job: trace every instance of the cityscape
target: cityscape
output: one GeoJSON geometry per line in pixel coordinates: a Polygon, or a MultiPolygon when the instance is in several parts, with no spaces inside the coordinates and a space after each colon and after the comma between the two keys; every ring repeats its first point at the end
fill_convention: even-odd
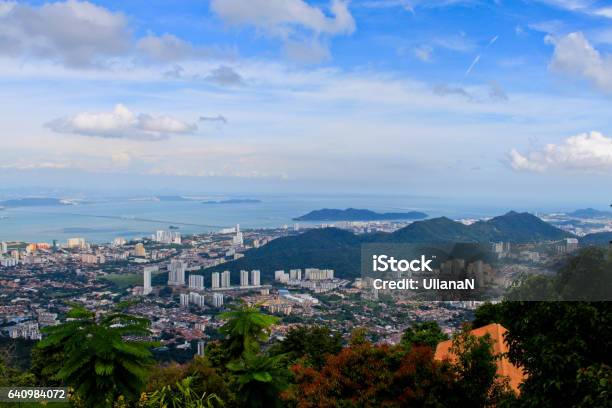
{"type": "Polygon", "coordinates": [[[0,343],[0,407],[115,408],[495,408],[612,408],[612,24],[610,0],[0,0],[0,343]]]}

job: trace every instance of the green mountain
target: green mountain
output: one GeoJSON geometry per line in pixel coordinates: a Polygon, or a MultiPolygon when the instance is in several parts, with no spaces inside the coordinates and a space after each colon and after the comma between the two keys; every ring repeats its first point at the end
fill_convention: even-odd
{"type": "Polygon", "coordinates": [[[295,221],[369,221],[392,220],[413,220],[426,218],[427,214],[415,211],[392,213],[379,213],[365,209],[348,208],[343,210],[339,209],[326,209],[312,211],[307,214],[294,218],[295,221]]]}
{"type": "Polygon", "coordinates": [[[519,213],[511,211],[504,215],[496,217],[486,221],[479,221],[469,226],[470,230],[478,235],[481,241],[535,242],[560,240],[574,235],[553,226],[533,215],[528,213],[519,213]]]}
{"type": "Polygon", "coordinates": [[[609,245],[612,240],[612,232],[601,232],[595,233],[588,234],[580,238],[580,243],[584,245],[595,245],[599,246],[604,245],[609,245]]]}
{"type": "MultiPolygon", "coordinates": [[[[287,271],[293,268],[302,268],[309,267],[334,269],[338,276],[353,277],[360,275],[360,254],[362,238],[348,231],[335,228],[312,229],[299,235],[275,239],[262,247],[248,250],[243,258],[223,264],[206,270],[217,271],[229,270],[235,272],[242,270],[260,269],[264,280],[271,280],[275,270],[283,269],[287,271]]],[[[232,273],[233,282],[238,283],[238,273],[232,273]]]]}
{"type": "MultiPolygon", "coordinates": [[[[392,233],[383,233],[356,235],[344,230],[333,228],[313,229],[299,235],[277,239],[262,247],[247,251],[243,258],[220,265],[209,270],[228,270],[235,272],[242,270],[259,269],[266,281],[272,279],[274,270],[311,267],[335,269],[337,277],[352,278],[360,276],[360,257],[361,245],[365,243],[407,243],[431,245],[438,244],[453,244],[456,249],[463,246],[458,244],[471,244],[463,247],[476,249],[476,244],[485,244],[495,241],[528,242],[559,240],[572,235],[555,227],[528,213],[510,212],[502,216],[468,225],[443,217],[415,222],[392,233]]],[[[234,278],[238,280],[238,274],[234,273],[234,278]]]]}

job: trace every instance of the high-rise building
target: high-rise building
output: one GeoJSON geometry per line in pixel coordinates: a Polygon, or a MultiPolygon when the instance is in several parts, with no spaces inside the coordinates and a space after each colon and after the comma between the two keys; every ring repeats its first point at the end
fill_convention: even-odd
{"type": "Polygon", "coordinates": [[[302,278],[302,273],[301,269],[291,269],[290,272],[290,279],[293,280],[301,280],[302,278]]]}
{"type": "Polygon", "coordinates": [[[215,289],[220,287],[220,274],[217,272],[213,272],[211,276],[212,284],[211,282],[211,286],[214,290],[215,289]]]}
{"type": "Polygon", "coordinates": [[[185,272],[187,268],[187,264],[180,260],[173,259],[168,266],[169,275],[168,276],[168,285],[185,285],[185,272]]]}
{"type": "Polygon", "coordinates": [[[252,270],[251,273],[251,282],[252,286],[259,286],[261,285],[260,280],[260,271],[258,270],[252,270]]]}
{"type": "Polygon", "coordinates": [[[145,267],[143,271],[143,294],[146,295],[150,294],[152,292],[151,277],[153,269],[149,267],[145,267]]]}
{"type": "Polygon", "coordinates": [[[236,233],[232,240],[232,242],[234,245],[241,246],[244,244],[242,231],[241,233],[239,224],[237,224],[235,229],[236,233]]]}
{"type": "Polygon", "coordinates": [[[4,253],[8,252],[8,244],[5,242],[1,242],[0,245],[0,254],[6,254],[4,253]]]}
{"type": "Polygon", "coordinates": [[[189,295],[187,294],[180,294],[180,306],[183,307],[188,307],[189,301],[189,295]]]}
{"type": "Polygon", "coordinates": [[[118,247],[125,245],[127,243],[126,239],[125,239],[121,237],[118,237],[114,239],[111,246],[118,247]]]}
{"type": "Polygon", "coordinates": [[[189,278],[189,288],[192,289],[203,290],[204,288],[204,277],[201,275],[190,275],[189,278]]]}
{"type": "Polygon", "coordinates": [[[181,237],[180,233],[171,231],[158,230],[151,237],[153,241],[161,243],[170,244],[181,244],[181,237]]]}
{"type": "Polygon", "coordinates": [[[230,271],[224,271],[221,276],[221,287],[224,288],[228,288],[231,286],[230,279],[230,271]]]}
{"type": "Polygon", "coordinates": [[[84,238],[78,237],[76,238],[70,238],[67,240],[67,244],[68,248],[77,248],[82,249],[86,247],[86,242],[84,238]]]}
{"type": "Polygon", "coordinates": [[[334,278],[334,270],[329,269],[307,268],[305,270],[305,280],[330,280],[334,278]]]}
{"type": "Polygon", "coordinates": [[[240,273],[240,286],[248,286],[249,284],[249,272],[245,270],[241,270],[240,273]]]}
{"type": "Polygon", "coordinates": [[[197,344],[197,355],[200,356],[204,356],[205,350],[205,343],[203,340],[199,340],[197,344]]]}
{"type": "Polygon", "coordinates": [[[143,258],[146,257],[146,252],[143,243],[136,243],[134,247],[134,256],[143,258]]]}
{"type": "Polygon", "coordinates": [[[224,303],[224,295],[221,293],[213,293],[212,302],[213,307],[217,308],[221,307],[224,303]]]}

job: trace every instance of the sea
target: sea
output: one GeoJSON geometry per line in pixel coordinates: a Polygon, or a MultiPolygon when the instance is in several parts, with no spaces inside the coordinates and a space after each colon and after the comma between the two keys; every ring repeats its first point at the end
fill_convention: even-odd
{"type": "MultiPolygon", "coordinates": [[[[72,237],[82,237],[93,243],[108,243],[118,236],[128,239],[149,236],[157,230],[173,227],[182,234],[191,234],[211,232],[239,224],[242,229],[292,227],[296,223],[293,218],[321,208],[359,208],[382,212],[423,211],[431,217],[446,216],[453,219],[489,217],[502,214],[512,208],[480,205],[437,197],[364,195],[275,195],[271,196],[248,196],[261,201],[256,203],[234,203],[204,204],[203,200],[181,201],[165,201],[121,197],[86,199],[74,205],[25,207],[6,208],[0,211],[0,241],[49,242],[56,240],[60,244],[72,237]]],[[[214,200],[230,199],[235,197],[219,197],[214,200]]]]}

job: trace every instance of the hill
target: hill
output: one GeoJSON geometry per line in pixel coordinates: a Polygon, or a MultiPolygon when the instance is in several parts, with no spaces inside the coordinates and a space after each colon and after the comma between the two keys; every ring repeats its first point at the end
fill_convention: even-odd
{"type": "Polygon", "coordinates": [[[511,211],[504,215],[496,217],[486,221],[480,221],[468,226],[472,231],[480,236],[482,241],[536,242],[560,240],[574,235],[558,228],[542,220],[538,217],[528,213],[520,213],[511,211]]]}
{"type": "MultiPolygon", "coordinates": [[[[362,238],[348,231],[335,228],[312,229],[299,235],[275,239],[263,247],[248,250],[242,258],[207,270],[216,271],[228,270],[235,272],[242,270],[260,269],[263,277],[267,280],[271,279],[275,270],[310,267],[321,268],[330,268],[336,271],[337,276],[346,277],[355,277],[360,275],[360,247],[362,238]]],[[[234,272],[232,276],[238,284],[238,275],[234,272]]]]}
{"type": "Polygon", "coordinates": [[[413,220],[426,218],[427,214],[415,211],[391,213],[379,213],[365,209],[348,208],[344,210],[338,209],[328,209],[324,209],[312,211],[307,214],[294,218],[295,221],[370,221],[393,220],[413,220]]]}
{"type": "MultiPolygon", "coordinates": [[[[558,240],[572,235],[555,227],[528,213],[510,212],[502,216],[468,225],[443,217],[415,222],[395,232],[358,235],[336,228],[313,229],[296,236],[279,238],[260,248],[252,249],[246,252],[243,258],[220,265],[209,270],[229,270],[234,272],[241,270],[260,269],[263,278],[272,279],[274,270],[310,267],[327,268],[335,269],[337,277],[352,278],[360,276],[360,258],[361,244],[378,242],[385,243],[460,244],[484,244],[495,241],[528,242],[558,240]]],[[[233,278],[239,279],[235,272],[233,278]]]]}
{"type": "Polygon", "coordinates": [[[568,216],[576,218],[612,218],[612,212],[608,211],[604,211],[598,210],[591,208],[584,209],[579,209],[569,213],[567,213],[568,216]]]}
{"type": "Polygon", "coordinates": [[[596,246],[604,245],[608,245],[612,240],[612,232],[601,232],[595,233],[588,234],[580,238],[580,243],[584,245],[598,245],[596,246]]]}

